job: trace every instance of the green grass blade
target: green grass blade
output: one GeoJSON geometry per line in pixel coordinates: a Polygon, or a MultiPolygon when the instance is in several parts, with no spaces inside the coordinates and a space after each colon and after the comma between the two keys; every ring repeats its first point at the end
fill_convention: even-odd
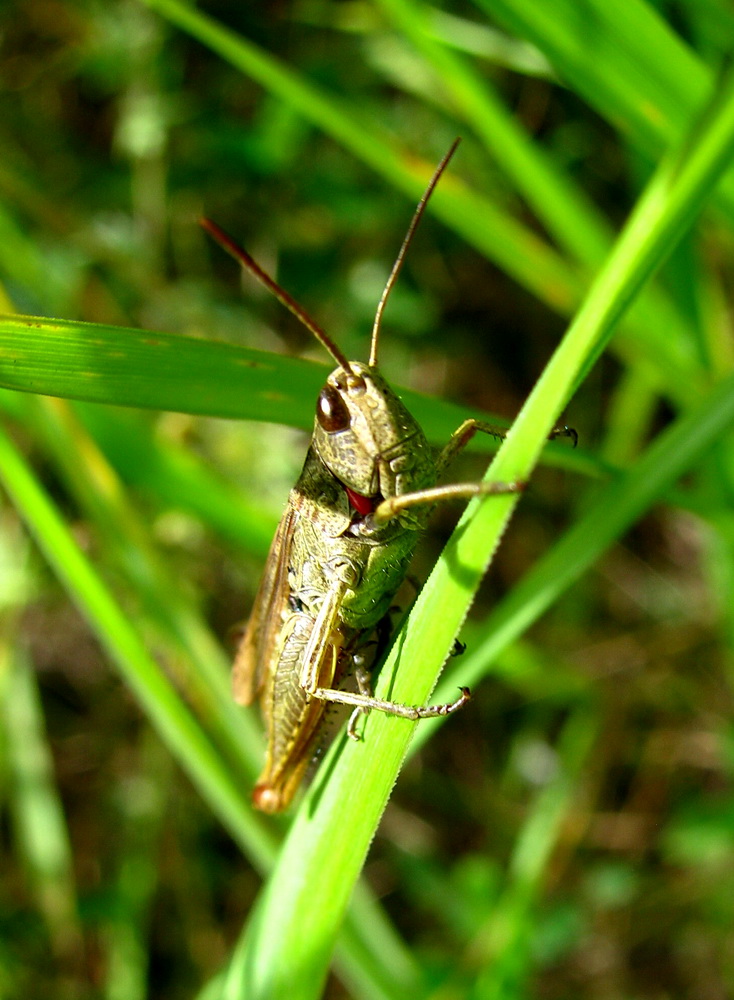
{"type": "MultiPolygon", "coordinates": [[[[715,82],[711,71],[662,18],[653,5],[642,0],[621,0],[613,5],[597,0],[588,0],[581,6],[573,0],[553,0],[540,4],[530,0],[474,0],[481,9],[515,33],[534,43],[552,64],[562,79],[567,81],[616,128],[621,128],[644,153],[654,159],[682,133],[689,118],[712,91],[715,82]]],[[[734,174],[723,180],[717,199],[731,215],[734,210],[734,174]]]]}
{"type": "Polygon", "coordinates": [[[232,701],[228,659],[177,580],[170,572],[153,545],[145,525],[127,496],[124,486],[74,415],[70,405],[58,401],[26,397],[26,426],[34,429],[37,440],[43,442],[70,494],[75,497],[91,523],[95,525],[102,551],[126,581],[139,602],[140,612],[171,651],[176,649],[186,664],[181,682],[190,703],[195,704],[210,736],[247,778],[254,777],[260,756],[260,733],[251,713],[246,715],[232,701]]]}
{"type": "MultiPolygon", "coordinates": [[[[92,402],[288,424],[310,431],[313,424],[313,405],[330,369],[323,365],[213,341],[119,327],[36,317],[0,316],[0,387],[92,402]]],[[[399,392],[431,441],[443,444],[457,425],[477,412],[405,389],[399,392]]],[[[589,454],[569,455],[567,449],[553,448],[548,451],[548,460],[597,475],[601,469],[589,454]]],[[[482,435],[473,445],[484,452],[496,450],[496,443],[482,435]]],[[[486,419],[501,426],[507,422],[488,413],[486,419]]]]}
{"type": "Polygon", "coordinates": [[[280,516],[278,505],[268,510],[260,497],[247,496],[218,474],[216,470],[199,460],[182,444],[161,438],[146,415],[96,405],[77,404],[75,408],[82,421],[120,477],[131,487],[153,493],[160,503],[188,511],[226,540],[244,552],[265,560],[280,516]],[[132,439],[135,443],[134,451],[129,447],[132,439]]]}
{"type": "Polygon", "coordinates": [[[0,317],[0,387],[88,401],[224,417],[279,422],[309,427],[313,416],[304,414],[302,400],[314,400],[325,378],[324,366],[211,340],[97,324],[17,316],[0,317]]]}
{"type": "Polygon", "coordinates": [[[272,843],[261,822],[254,818],[243,791],[223,764],[199,726],[158,665],[148,654],[136,631],[76,544],[69,530],[8,436],[0,428],[0,479],[48,560],[90,623],[159,732],[235,839],[264,867],[272,857],[272,843]]]}
{"type": "Polygon", "coordinates": [[[553,238],[572,257],[587,264],[599,264],[611,240],[608,227],[568,176],[555,167],[540,146],[531,142],[516,118],[469,61],[452,52],[434,38],[432,10],[413,0],[380,0],[380,6],[404,35],[409,38],[435,71],[442,85],[451,96],[458,112],[475,132],[491,155],[511,180],[553,238]]]}
{"type": "Polygon", "coordinates": [[[695,55],[681,41],[650,4],[636,0],[623,0],[613,7],[591,0],[580,6],[569,0],[555,0],[539,5],[529,0],[476,0],[477,6],[518,34],[529,39],[547,56],[562,79],[567,80],[606,116],[629,131],[653,155],[676,136],[676,129],[707,96],[708,72],[695,55]]]}
{"type": "Polygon", "coordinates": [[[72,854],[63,808],[54,782],[53,763],[46,736],[42,709],[35,675],[25,653],[11,646],[10,628],[0,645],[0,716],[3,732],[5,764],[7,771],[9,799],[16,839],[22,847],[24,864],[47,926],[53,952],[57,957],[72,961],[82,953],[82,931],[78,913],[72,854]]]}
{"type": "MultiPolygon", "coordinates": [[[[487,674],[499,654],[533,624],[571,584],[590,568],[609,546],[619,538],[697,462],[734,424],[734,376],[730,376],[712,390],[700,405],[682,416],[659,437],[629,470],[616,476],[596,493],[592,507],[513,589],[487,619],[482,630],[485,636],[464,659],[455,674],[463,684],[474,684],[487,674]]],[[[413,744],[414,750],[428,739],[435,722],[429,720],[418,728],[413,744]]],[[[451,696],[456,684],[445,678],[435,692],[439,701],[451,696]]]]}

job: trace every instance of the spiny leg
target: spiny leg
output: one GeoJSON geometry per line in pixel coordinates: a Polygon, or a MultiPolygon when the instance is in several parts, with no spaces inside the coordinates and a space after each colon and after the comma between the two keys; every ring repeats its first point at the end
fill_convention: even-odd
{"type": "MultiPolygon", "coordinates": [[[[313,697],[326,701],[353,706],[358,714],[375,710],[391,715],[413,721],[429,718],[442,717],[452,713],[465,705],[471,698],[470,690],[466,687],[460,687],[461,694],[454,702],[428,706],[413,706],[381,699],[363,694],[333,689],[318,688],[308,693],[313,697]]],[[[354,734],[354,727],[350,718],[350,728],[354,734]]]]}
{"type": "MultiPolygon", "coordinates": [[[[436,465],[439,476],[447,468],[458,454],[462,451],[477,432],[485,433],[499,440],[505,440],[507,432],[488,423],[472,418],[468,418],[452,433],[451,437],[438,456],[436,465]]],[[[578,441],[578,435],[575,429],[565,426],[555,428],[548,436],[549,441],[561,437],[568,437],[572,439],[574,449],[578,441]]]]}

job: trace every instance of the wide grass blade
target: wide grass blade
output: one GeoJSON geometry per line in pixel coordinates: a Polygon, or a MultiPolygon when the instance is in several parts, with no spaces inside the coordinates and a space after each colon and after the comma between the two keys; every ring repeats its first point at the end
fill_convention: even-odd
{"type": "MultiPolygon", "coordinates": [[[[38,317],[0,316],[0,388],[100,403],[258,421],[284,423],[310,431],[313,424],[313,405],[328,373],[328,366],[214,341],[205,341],[179,335],[38,317]]],[[[399,393],[431,441],[443,443],[458,423],[477,412],[405,389],[399,393]]],[[[600,467],[588,454],[570,455],[563,448],[549,448],[548,460],[595,475],[600,467]]],[[[482,436],[472,443],[477,450],[496,451],[496,443],[482,436]]],[[[508,422],[488,413],[487,419],[500,426],[508,422]]]]}
{"type": "Polygon", "coordinates": [[[301,399],[313,399],[324,380],[324,367],[315,364],[216,341],[128,328],[37,317],[5,316],[0,318],[0,386],[5,388],[103,403],[233,418],[289,423],[295,426],[309,426],[313,417],[304,415],[301,399]]]}

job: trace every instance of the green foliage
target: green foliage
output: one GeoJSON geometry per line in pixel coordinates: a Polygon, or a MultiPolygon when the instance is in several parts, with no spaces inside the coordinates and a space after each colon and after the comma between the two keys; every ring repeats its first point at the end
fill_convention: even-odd
{"type": "MultiPolygon", "coordinates": [[[[9,836],[3,855],[1,988],[10,996],[266,998],[484,998],[718,996],[731,992],[732,753],[730,721],[734,591],[731,498],[734,363],[726,305],[734,219],[734,76],[723,71],[734,22],[724,2],[677,4],[674,19],[642,0],[486,0],[439,9],[415,0],[192,7],[178,0],[31,3],[4,10],[0,185],[0,519],[0,714],[9,836]],[[432,168],[458,133],[464,143],[433,198],[386,313],[380,363],[437,444],[470,412],[516,422],[486,474],[494,480],[532,480],[526,495],[472,502],[438,559],[445,511],[423,554],[426,583],[379,676],[377,694],[414,704],[428,699],[457,630],[468,644],[432,696],[447,701],[462,683],[476,695],[460,717],[418,725],[372,714],[357,745],[338,736],[294,816],[271,822],[248,807],[263,750],[256,715],[231,703],[225,632],[246,613],[282,502],[302,460],[305,439],[273,425],[308,429],[325,366],[318,346],[204,239],[196,219],[205,213],[237,235],[352,357],[363,358],[372,314],[396,248],[432,168]],[[544,441],[563,419],[578,428],[581,448],[544,441]]],[[[455,477],[477,478],[476,459],[464,458],[455,477]]]]}

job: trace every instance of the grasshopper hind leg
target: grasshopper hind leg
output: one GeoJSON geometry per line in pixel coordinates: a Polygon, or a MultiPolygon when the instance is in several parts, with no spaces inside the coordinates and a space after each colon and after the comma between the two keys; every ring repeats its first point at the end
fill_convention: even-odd
{"type": "Polygon", "coordinates": [[[360,694],[338,691],[321,691],[316,693],[315,697],[322,697],[332,700],[332,696],[337,696],[334,700],[354,706],[347,728],[347,735],[356,742],[361,739],[355,728],[360,716],[365,715],[374,710],[413,721],[430,718],[442,717],[453,713],[463,707],[472,698],[468,687],[460,687],[460,695],[454,702],[425,706],[413,706],[376,698],[367,690],[362,690],[362,683],[358,680],[360,694]]]}

